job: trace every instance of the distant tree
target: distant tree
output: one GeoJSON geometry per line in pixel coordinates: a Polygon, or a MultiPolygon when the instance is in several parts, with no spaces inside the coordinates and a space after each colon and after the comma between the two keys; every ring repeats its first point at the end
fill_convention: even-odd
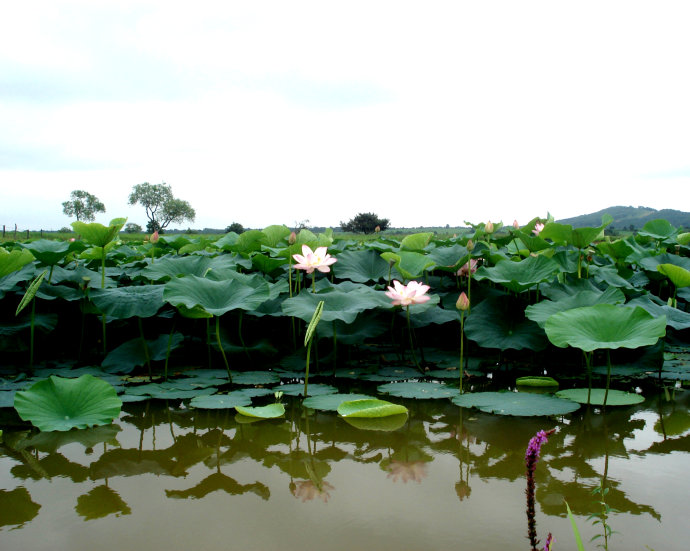
{"type": "Polygon", "coordinates": [[[152,185],[146,182],[134,186],[132,192],[129,196],[129,204],[134,205],[138,203],[145,207],[146,216],[150,220],[147,224],[147,232],[152,233],[156,231],[162,232],[170,223],[180,223],[186,220],[195,221],[195,211],[188,202],[174,197],[170,186],[164,183],[152,185]]]}
{"type": "Polygon", "coordinates": [[[234,222],[233,223],[226,227],[225,229],[225,233],[234,232],[238,234],[244,233],[245,229],[240,223],[234,222]]]}
{"type": "Polygon", "coordinates": [[[136,233],[142,233],[142,228],[139,224],[133,223],[127,223],[124,229],[125,233],[133,234],[136,233]]]}
{"type": "Polygon", "coordinates": [[[354,218],[347,222],[341,222],[341,227],[344,232],[359,233],[363,233],[367,234],[376,232],[378,227],[378,231],[383,231],[389,227],[390,223],[389,219],[379,218],[375,213],[359,213],[354,218]]]}
{"type": "Polygon", "coordinates": [[[62,203],[63,209],[63,213],[67,215],[76,217],[77,221],[94,221],[96,212],[105,212],[105,206],[97,197],[83,190],[76,190],[71,192],[70,196],[70,200],[62,203]]]}

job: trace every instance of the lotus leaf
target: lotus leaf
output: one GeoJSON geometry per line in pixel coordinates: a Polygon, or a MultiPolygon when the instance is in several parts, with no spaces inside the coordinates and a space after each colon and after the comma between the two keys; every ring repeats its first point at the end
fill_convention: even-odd
{"type": "Polygon", "coordinates": [[[428,244],[434,233],[427,232],[421,233],[411,234],[404,237],[401,242],[400,249],[408,251],[423,251],[428,244]]]}
{"type": "Polygon", "coordinates": [[[234,384],[249,385],[271,385],[280,381],[280,377],[274,373],[266,371],[248,371],[244,372],[232,372],[232,380],[234,384]]]}
{"type": "Polygon", "coordinates": [[[356,399],[342,402],[337,409],[338,413],[343,417],[376,418],[408,413],[408,409],[401,405],[392,403],[384,400],[374,399],[356,399]]]}
{"type": "Polygon", "coordinates": [[[521,292],[532,287],[537,284],[552,280],[559,271],[559,265],[553,260],[541,255],[535,257],[531,256],[518,262],[507,260],[502,260],[492,267],[488,268],[482,267],[478,269],[474,276],[477,280],[488,279],[494,283],[498,283],[515,292],[521,292]]]}
{"type": "Polygon", "coordinates": [[[256,407],[235,406],[235,408],[238,413],[247,417],[251,417],[263,419],[269,419],[282,417],[285,413],[285,406],[281,403],[275,403],[264,406],[256,407]]]}
{"type": "Polygon", "coordinates": [[[466,247],[458,244],[450,246],[440,246],[431,250],[428,256],[436,265],[436,269],[444,271],[456,272],[461,266],[469,261],[470,255],[466,247]]]}
{"type": "Polygon", "coordinates": [[[269,297],[268,283],[264,283],[261,287],[256,288],[242,283],[237,280],[221,281],[214,281],[192,275],[174,279],[166,283],[163,296],[164,300],[176,306],[181,305],[189,309],[199,306],[209,313],[218,316],[234,309],[252,310],[256,308],[269,297]]]}
{"type": "Polygon", "coordinates": [[[452,399],[453,403],[462,407],[475,407],[486,413],[493,413],[501,415],[524,416],[564,415],[580,408],[579,404],[572,401],[542,394],[507,392],[479,392],[460,395],[452,399]]]}
{"type": "Polygon", "coordinates": [[[44,265],[49,266],[54,266],[59,262],[69,253],[72,248],[70,242],[56,240],[42,239],[26,243],[20,243],[21,247],[28,249],[37,260],[44,265]]]}
{"type": "Polygon", "coordinates": [[[131,514],[131,509],[115,490],[105,485],[101,485],[90,490],[87,494],[81,495],[77,498],[77,504],[75,507],[75,511],[86,520],[91,520],[99,518],[103,518],[111,514],[123,515],[127,515],[131,514]]]}
{"type": "Polygon", "coordinates": [[[690,270],[673,264],[661,264],[657,266],[657,270],[668,277],[675,286],[679,288],[682,287],[690,286],[690,270]]]}
{"type": "Polygon", "coordinates": [[[340,404],[347,401],[373,399],[373,397],[371,396],[360,394],[344,394],[338,393],[336,394],[327,394],[316,396],[311,396],[305,399],[302,403],[303,406],[312,409],[324,411],[337,411],[340,404]]]}
{"type": "Polygon", "coordinates": [[[651,295],[644,295],[629,301],[626,305],[630,307],[636,306],[642,308],[655,318],[666,316],[667,325],[677,330],[682,330],[690,328],[690,312],[686,312],[679,309],[671,307],[657,299],[651,295]]]}
{"type": "Polygon", "coordinates": [[[560,385],[554,378],[546,376],[524,376],[516,379],[516,385],[520,386],[541,387],[557,387],[560,385]]]}
{"type": "Polygon", "coordinates": [[[93,289],[88,295],[99,310],[112,318],[119,319],[125,319],[133,317],[145,318],[154,316],[163,305],[164,285],[146,285],[142,286],[134,286],[105,289],[93,289]]]}
{"type": "Polygon", "coordinates": [[[109,226],[105,226],[99,223],[88,223],[77,221],[71,224],[75,232],[81,235],[82,240],[97,247],[106,247],[117,235],[126,222],[127,218],[116,218],[111,220],[109,226]]]}
{"type": "Polygon", "coordinates": [[[374,373],[363,373],[359,378],[363,380],[372,381],[398,381],[403,379],[418,378],[420,374],[419,370],[410,367],[402,366],[398,367],[386,366],[374,373]]]}
{"type": "Polygon", "coordinates": [[[34,261],[34,257],[31,252],[25,249],[19,250],[14,250],[7,252],[4,248],[0,247],[0,278],[4,277],[23,268],[26,265],[34,261]]]}
{"type": "Polygon", "coordinates": [[[289,228],[284,225],[272,225],[264,228],[262,232],[264,236],[262,243],[270,247],[276,247],[279,243],[285,239],[290,235],[291,231],[289,228]]]}
{"type": "Polygon", "coordinates": [[[585,291],[556,300],[550,301],[542,301],[536,304],[528,306],[525,310],[525,314],[527,318],[537,323],[540,327],[544,328],[545,323],[550,316],[558,312],[580,307],[604,303],[609,304],[620,304],[625,302],[625,295],[618,289],[614,287],[609,287],[606,291],[602,292],[598,291],[585,291]]]}
{"type": "Polygon", "coordinates": [[[549,340],[558,347],[572,346],[587,352],[599,349],[635,348],[654,344],[665,335],[666,316],[655,318],[640,307],[621,307],[608,304],[598,304],[569,310],[555,314],[546,320],[545,329],[549,340]]]}
{"type": "Polygon", "coordinates": [[[417,252],[409,251],[400,251],[398,252],[385,252],[380,255],[385,261],[393,263],[398,272],[402,275],[404,279],[409,280],[421,277],[424,273],[435,265],[434,261],[429,258],[429,256],[417,252]]]}
{"type": "MultiPolygon", "coordinates": [[[[287,384],[274,387],[274,391],[280,391],[289,396],[302,396],[304,392],[304,384],[293,383],[295,384],[287,384]]],[[[338,392],[337,388],[333,386],[325,384],[311,384],[308,389],[310,397],[327,394],[334,394],[338,392]]]]}
{"type": "Polygon", "coordinates": [[[389,264],[376,252],[372,250],[359,250],[355,251],[345,251],[337,255],[338,262],[331,267],[336,277],[340,279],[349,279],[355,282],[361,283],[365,283],[369,281],[377,281],[388,276],[389,272],[389,264]]]}
{"type": "Polygon", "coordinates": [[[459,389],[439,383],[431,382],[395,382],[381,385],[377,388],[379,392],[405,398],[426,399],[451,398],[459,395],[459,389]]]}
{"type": "Polygon", "coordinates": [[[64,431],[72,429],[108,424],[119,415],[122,403],[112,385],[87,374],[75,379],[68,379],[52,376],[49,379],[37,382],[26,391],[16,391],[14,406],[22,420],[27,420],[43,431],[64,431]]]}
{"type": "Polygon", "coordinates": [[[520,349],[541,350],[549,344],[543,332],[536,323],[523,318],[523,311],[508,297],[491,297],[486,299],[473,308],[471,314],[465,323],[465,334],[467,338],[474,341],[482,347],[489,348],[522,350],[520,349]]]}
{"type": "Polygon", "coordinates": [[[640,235],[651,237],[655,239],[660,239],[662,240],[673,236],[679,231],[666,220],[662,219],[658,219],[654,220],[648,221],[638,233],[640,235]]]}
{"type": "Polygon", "coordinates": [[[211,267],[211,258],[195,255],[181,257],[165,257],[148,266],[142,271],[142,275],[150,280],[157,281],[166,278],[176,278],[180,276],[193,275],[203,278],[211,267]]]}
{"type": "MultiPolygon", "coordinates": [[[[582,404],[603,405],[607,389],[601,388],[592,388],[590,393],[590,389],[584,388],[574,388],[556,392],[556,396],[582,404]]],[[[638,404],[644,402],[644,397],[640,395],[612,389],[608,389],[608,394],[606,400],[606,406],[618,406],[638,404]]]]}

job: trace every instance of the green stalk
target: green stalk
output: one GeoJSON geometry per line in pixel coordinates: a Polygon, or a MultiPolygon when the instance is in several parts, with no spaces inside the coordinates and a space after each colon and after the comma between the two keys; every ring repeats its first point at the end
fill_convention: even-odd
{"type": "Polygon", "coordinates": [[[219,330],[219,322],[220,316],[214,316],[216,321],[216,333],[217,343],[225,364],[226,368],[228,374],[229,382],[232,383],[231,373],[228,361],[221,342],[219,330]]]}
{"type": "Polygon", "coordinates": [[[412,335],[412,331],[410,319],[409,308],[409,304],[406,307],[406,314],[408,330],[409,342],[413,360],[417,369],[423,374],[424,373],[417,359],[414,347],[412,335]]]}
{"type": "Polygon", "coordinates": [[[137,317],[138,325],[146,362],[148,368],[149,376],[149,382],[153,381],[152,380],[152,371],[149,353],[148,347],[145,338],[143,330],[143,326],[141,317],[137,317]]]}
{"type": "Polygon", "coordinates": [[[603,404],[603,408],[607,407],[606,406],[610,383],[611,368],[610,351],[608,348],[606,353],[607,357],[607,372],[606,387],[604,399],[603,404]]]}
{"type": "Polygon", "coordinates": [[[164,378],[167,382],[168,376],[168,365],[171,347],[172,339],[172,337],[174,333],[175,324],[173,322],[173,326],[169,335],[168,343],[167,345],[165,362],[164,367],[164,378]]]}
{"type": "Polygon", "coordinates": [[[464,356],[464,311],[461,311],[461,331],[460,354],[459,377],[459,389],[461,395],[463,392],[463,378],[464,356]]]}

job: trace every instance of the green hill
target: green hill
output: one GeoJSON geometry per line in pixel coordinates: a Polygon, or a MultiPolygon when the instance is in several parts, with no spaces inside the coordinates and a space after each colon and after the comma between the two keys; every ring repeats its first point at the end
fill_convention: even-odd
{"type": "Polygon", "coordinates": [[[594,213],[582,215],[566,219],[557,220],[557,222],[575,227],[595,227],[601,225],[602,216],[607,213],[612,216],[614,220],[608,228],[618,230],[628,230],[641,229],[649,220],[664,219],[676,227],[690,228],[690,213],[672,209],[656,210],[652,208],[641,206],[637,207],[627,206],[613,206],[594,213]]]}

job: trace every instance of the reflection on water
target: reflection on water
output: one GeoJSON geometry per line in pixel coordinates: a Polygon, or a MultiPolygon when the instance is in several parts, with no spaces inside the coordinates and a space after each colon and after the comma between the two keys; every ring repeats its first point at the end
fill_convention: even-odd
{"type": "Polygon", "coordinates": [[[611,549],[654,548],[682,549],[686,507],[683,490],[690,443],[689,393],[679,393],[673,402],[660,395],[639,406],[596,411],[585,409],[564,419],[510,418],[482,414],[437,401],[407,401],[411,416],[383,423],[372,421],[353,426],[334,414],[302,410],[297,400],[288,404],[286,419],[248,423],[237,423],[233,411],[203,411],[149,402],[127,404],[116,425],[66,433],[41,433],[6,430],[0,456],[0,525],[7,548],[54,549],[55,540],[45,537],[46,529],[74,549],[89,548],[86,541],[98,533],[108,534],[98,548],[119,549],[139,538],[151,549],[182,549],[196,541],[199,548],[306,549],[447,549],[454,542],[484,548],[527,549],[524,515],[524,456],[527,443],[537,430],[558,428],[544,447],[536,472],[537,524],[541,536],[553,531],[560,549],[574,548],[563,500],[576,513],[581,531],[590,537],[599,533],[586,517],[602,510],[600,497],[591,494],[600,485],[606,488],[605,505],[617,511],[604,518],[618,533],[607,543],[611,549]],[[232,545],[222,547],[217,534],[231,535],[232,545]]]}

